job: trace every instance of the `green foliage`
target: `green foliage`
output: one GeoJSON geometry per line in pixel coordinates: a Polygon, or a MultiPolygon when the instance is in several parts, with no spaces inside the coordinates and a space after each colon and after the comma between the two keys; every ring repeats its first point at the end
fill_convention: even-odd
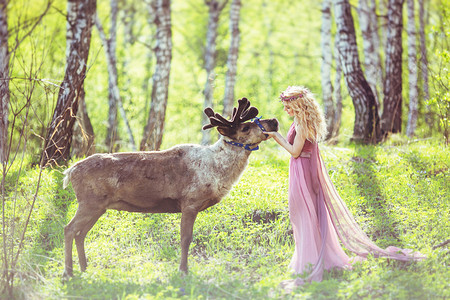
{"type": "Polygon", "coordinates": [[[436,110],[439,120],[439,125],[444,139],[447,145],[449,144],[450,128],[450,70],[450,54],[449,50],[450,40],[450,25],[449,21],[450,11],[450,1],[446,0],[442,0],[440,6],[442,16],[438,24],[432,27],[432,33],[437,37],[436,44],[433,55],[435,59],[438,63],[436,68],[431,69],[432,73],[431,76],[434,89],[434,94],[428,102],[427,104],[434,108],[436,110]]]}
{"type": "MultiPolygon", "coordinates": [[[[180,255],[179,214],[137,214],[113,211],[108,211],[97,223],[86,238],[86,251],[89,263],[87,272],[80,274],[75,247],[73,252],[75,277],[67,282],[61,282],[64,258],[63,228],[74,214],[77,206],[72,189],[63,190],[61,186],[62,176],[59,170],[45,170],[35,212],[27,236],[25,254],[22,258],[17,278],[17,297],[54,299],[67,298],[111,299],[265,299],[269,298],[344,299],[378,298],[387,299],[448,299],[448,246],[433,248],[448,238],[450,205],[449,196],[450,154],[448,148],[434,141],[423,141],[406,145],[366,146],[357,145],[321,146],[331,179],[364,231],[380,246],[394,245],[420,251],[428,257],[425,261],[412,263],[370,258],[349,270],[326,272],[323,282],[307,284],[287,295],[279,286],[281,281],[292,278],[287,267],[294,249],[287,206],[288,156],[273,142],[266,142],[257,153],[252,154],[249,165],[241,179],[222,202],[200,213],[195,224],[189,259],[190,273],[183,277],[178,270],[180,255]]],[[[20,179],[20,201],[25,206],[37,176],[36,169],[30,167],[20,179]]],[[[7,185],[15,180],[11,174],[7,185]]]]}

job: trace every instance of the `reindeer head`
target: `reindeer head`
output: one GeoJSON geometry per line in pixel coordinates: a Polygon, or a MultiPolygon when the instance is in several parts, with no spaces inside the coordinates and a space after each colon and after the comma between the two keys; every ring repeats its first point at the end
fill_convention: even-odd
{"type": "MultiPolygon", "coordinates": [[[[209,118],[211,124],[204,125],[203,130],[216,127],[220,134],[229,138],[233,141],[244,144],[257,143],[267,139],[267,137],[255,122],[245,122],[258,116],[258,110],[256,107],[250,106],[250,102],[247,98],[243,98],[238,101],[238,107],[233,108],[233,112],[230,120],[227,120],[218,113],[215,113],[212,108],[207,107],[204,111],[209,118]]],[[[278,121],[275,119],[258,120],[267,131],[278,131],[278,121]]]]}

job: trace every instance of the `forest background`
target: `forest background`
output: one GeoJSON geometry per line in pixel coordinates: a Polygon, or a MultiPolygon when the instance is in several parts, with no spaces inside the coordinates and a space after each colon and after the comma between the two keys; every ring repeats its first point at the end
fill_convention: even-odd
{"type": "MultiPolygon", "coordinates": [[[[2,20],[7,20],[7,35],[2,22],[2,49],[7,48],[0,60],[8,61],[7,72],[2,75],[2,268],[2,293],[19,297],[57,294],[56,298],[75,293],[78,285],[84,285],[95,277],[93,273],[64,287],[56,283],[58,266],[47,262],[61,260],[62,228],[74,213],[74,195],[60,189],[61,171],[69,157],[82,157],[94,152],[127,151],[138,149],[165,149],[180,143],[208,143],[217,139],[214,135],[209,137],[201,130],[204,105],[211,105],[218,111],[224,111],[230,58],[229,51],[233,36],[230,26],[231,5],[239,2],[239,40],[235,84],[232,88],[233,101],[246,96],[264,117],[277,117],[284,133],[291,123],[278,99],[279,93],[290,85],[305,85],[316,95],[331,123],[330,153],[337,152],[335,159],[345,161],[343,170],[333,163],[333,154],[327,154],[338,180],[348,162],[360,161],[362,167],[375,168],[381,177],[388,176],[387,162],[378,156],[402,157],[402,153],[416,160],[423,177],[409,179],[399,178],[395,183],[407,189],[417,181],[430,182],[436,197],[428,204],[441,208],[440,212],[418,209],[436,224],[435,231],[427,231],[423,249],[434,258],[414,274],[415,265],[399,268],[415,278],[430,272],[429,283],[446,264],[437,261],[448,243],[445,215],[448,211],[448,138],[450,104],[449,85],[449,0],[418,1],[412,10],[415,17],[411,17],[410,1],[340,1],[311,3],[307,1],[170,1],[171,41],[170,78],[162,101],[152,92],[158,79],[158,45],[162,41],[157,34],[157,10],[169,1],[97,1],[98,22],[92,25],[92,37],[89,43],[85,77],[76,93],[78,112],[72,137],[65,138],[71,145],[71,153],[50,162],[54,168],[44,168],[43,158],[55,119],[61,92],[68,65],[66,44],[68,9],[66,1],[8,1],[2,0],[2,20]],[[372,108],[375,100],[380,129],[375,139],[365,139],[355,134],[360,107],[372,108]],[[336,51],[351,46],[351,42],[338,44],[338,32],[349,32],[339,23],[337,7],[350,7],[355,29],[356,52],[336,51]],[[145,141],[152,108],[161,104],[165,105],[159,143],[145,141]],[[371,75],[366,45],[371,27],[379,36],[379,44],[373,51],[379,58],[381,75],[371,75]],[[365,89],[363,98],[353,94],[351,67],[359,68],[368,84],[375,83],[371,91],[365,89]],[[400,38],[390,40],[390,21],[394,12],[401,16],[400,38]],[[391,111],[400,112],[400,126],[383,127],[384,113],[391,111]],[[396,109],[387,108],[385,104],[393,80],[396,109]],[[211,7],[216,9],[217,35],[212,43],[214,11],[211,7]],[[370,9],[374,9],[375,23],[366,27],[370,9]],[[30,278],[37,282],[31,291],[24,288],[30,278]],[[402,49],[396,57],[389,48],[395,44],[402,49]],[[433,160],[428,153],[433,151],[442,153],[433,160]],[[44,197],[41,187],[55,198],[44,197]],[[37,225],[43,222],[49,227],[44,231],[37,225]],[[416,127],[410,125],[415,110],[416,127]],[[44,209],[59,211],[49,216],[44,209]],[[43,262],[36,257],[45,257],[45,267],[39,267],[43,262]],[[394,145],[401,145],[398,151],[390,149],[394,145]],[[352,149],[342,153],[337,149],[352,149]],[[86,115],[91,125],[86,125],[86,115]]],[[[266,205],[269,222],[254,221],[258,203],[243,190],[259,182],[244,175],[242,184],[228,199],[228,203],[238,196],[249,198],[253,210],[237,212],[255,223],[244,227],[261,236],[270,224],[271,233],[278,223],[283,233],[288,223],[281,193],[263,194],[278,200],[275,206],[266,205]]],[[[276,170],[281,181],[286,180],[284,157],[275,144],[265,143],[266,154],[257,154],[251,162],[249,173],[272,172],[261,165],[264,160],[276,170]]],[[[212,292],[206,286],[209,279],[194,277],[187,278],[192,298],[204,294],[219,298],[229,296],[221,284],[214,283],[212,292]]],[[[149,279],[158,277],[163,289],[152,287],[162,295],[186,296],[184,288],[171,289],[181,282],[167,273],[168,263],[158,275],[149,275],[149,279]]],[[[125,298],[127,294],[146,295],[139,283],[135,288],[105,281],[105,288],[112,298],[125,298]]],[[[212,240],[196,240],[195,252],[213,246],[214,257],[226,254],[219,250],[226,241],[219,232],[212,240]]],[[[165,245],[162,236],[154,239],[161,245],[160,258],[172,261],[178,257],[176,239],[165,245]]],[[[246,282],[244,286],[259,281],[260,287],[252,292],[261,297],[274,292],[267,288],[283,276],[276,273],[266,282],[259,277],[246,282]]],[[[436,294],[445,297],[439,290],[445,290],[446,270],[442,277],[419,291],[420,295],[436,294]]],[[[284,254],[270,259],[288,261],[290,242],[280,242],[285,233],[273,237],[284,254]]],[[[337,285],[332,277],[325,285],[306,288],[305,293],[327,293],[337,285]]],[[[352,274],[343,276],[350,283],[342,297],[360,295],[352,274]]],[[[349,197],[363,206],[364,202],[379,198],[379,191],[362,199],[348,190],[349,197]]],[[[112,214],[124,223],[144,224],[147,219],[112,214]]],[[[172,227],[178,219],[150,217],[150,225],[159,221],[172,227]]],[[[268,183],[269,189],[286,188],[275,181],[268,183]]],[[[235,279],[227,277],[228,289],[236,289],[235,279]]],[[[417,211],[416,203],[412,200],[403,204],[417,211]]],[[[374,266],[369,262],[357,274],[366,272],[374,266]]],[[[375,120],[368,120],[364,125],[377,126],[375,120]]],[[[211,220],[217,218],[217,211],[212,208],[211,220]]],[[[369,220],[367,227],[379,238],[376,228],[371,229],[369,220]]],[[[372,296],[387,287],[374,288],[372,296]]],[[[343,19],[349,21],[349,15],[344,11],[343,19]]],[[[385,117],[394,123],[395,115],[385,117]]],[[[87,0],[68,3],[93,3],[87,0]]],[[[203,251],[198,257],[200,267],[203,251]]],[[[404,228],[414,228],[414,222],[404,228]]],[[[86,288],[85,293],[95,292],[86,288]]]]}

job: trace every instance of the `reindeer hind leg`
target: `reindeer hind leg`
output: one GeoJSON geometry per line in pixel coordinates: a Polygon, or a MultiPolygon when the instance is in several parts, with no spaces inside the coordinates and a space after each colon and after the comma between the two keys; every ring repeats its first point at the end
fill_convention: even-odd
{"type": "Polygon", "coordinates": [[[80,204],[75,215],[68,225],[64,228],[65,234],[65,266],[64,277],[71,277],[73,274],[73,265],[72,256],[73,240],[75,239],[81,271],[85,271],[87,265],[84,247],[84,240],[86,235],[100,217],[105,211],[104,209],[94,208],[80,204]]]}

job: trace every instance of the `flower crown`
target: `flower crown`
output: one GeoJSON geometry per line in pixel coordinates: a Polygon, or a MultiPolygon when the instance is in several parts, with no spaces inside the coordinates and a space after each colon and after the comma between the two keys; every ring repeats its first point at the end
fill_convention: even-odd
{"type": "Polygon", "coordinates": [[[284,92],[280,94],[280,99],[282,102],[285,101],[290,101],[300,98],[301,98],[305,95],[301,94],[292,96],[291,97],[287,96],[284,95],[284,92]]]}
{"type": "Polygon", "coordinates": [[[296,99],[301,98],[305,95],[304,94],[303,92],[299,94],[293,96],[289,96],[285,95],[285,92],[288,91],[291,87],[289,86],[286,90],[286,91],[282,92],[279,97],[282,102],[285,101],[291,101],[296,99]]]}

